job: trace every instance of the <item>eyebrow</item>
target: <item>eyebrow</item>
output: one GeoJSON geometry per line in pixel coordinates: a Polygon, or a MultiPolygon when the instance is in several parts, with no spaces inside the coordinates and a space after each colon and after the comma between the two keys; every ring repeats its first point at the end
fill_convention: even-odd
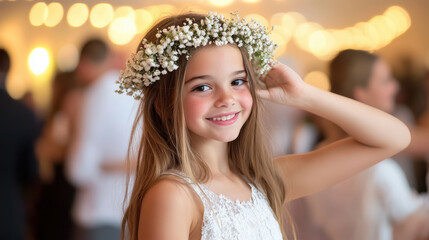
{"type": "MultiPolygon", "coordinates": [[[[199,75],[201,76],[196,76],[189,79],[185,81],[185,85],[186,84],[194,80],[199,79],[212,79],[214,78],[210,75],[199,75]]],[[[247,73],[246,72],[245,70],[237,70],[239,71],[234,71],[230,76],[232,77],[243,73],[247,73]]]]}

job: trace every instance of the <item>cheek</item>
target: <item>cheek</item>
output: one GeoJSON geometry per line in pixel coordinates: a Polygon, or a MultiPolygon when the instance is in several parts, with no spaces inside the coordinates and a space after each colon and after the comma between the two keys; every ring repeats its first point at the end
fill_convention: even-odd
{"type": "Polygon", "coordinates": [[[186,123],[193,123],[195,122],[203,116],[207,109],[207,103],[200,98],[196,98],[191,96],[184,99],[183,100],[184,112],[186,123]]]}
{"type": "Polygon", "coordinates": [[[253,100],[251,94],[249,90],[247,90],[240,93],[240,104],[245,112],[246,112],[247,116],[245,117],[249,116],[253,105],[253,100]]]}

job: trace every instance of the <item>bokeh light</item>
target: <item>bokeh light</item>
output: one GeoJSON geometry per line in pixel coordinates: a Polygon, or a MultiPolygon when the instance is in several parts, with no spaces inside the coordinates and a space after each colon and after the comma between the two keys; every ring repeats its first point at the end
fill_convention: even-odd
{"type": "Polygon", "coordinates": [[[323,29],[322,26],[316,23],[312,22],[306,22],[298,25],[295,30],[294,39],[295,43],[302,48],[307,51],[311,51],[309,46],[310,42],[310,36],[315,32],[323,29]]]}
{"type": "Polygon", "coordinates": [[[29,16],[30,23],[34,26],[40,26],[44,23],[48,16],[48,6],[43,2],[39,2],[35,4],[34,4],[30,11],[29,16]]]}
{"type": "Polygon", "coordinates": [[[67,20],[70,26],[75,27],[79,27],[85,23],[87,21],[89,13],[89,10],[86,4],[82,3],[75,3],[77,4],[73,4],[69,9],[67,15],[67,20]]]}
{"type": "Polygon", "coordinates": [[[28,58],[28,64],[30,69],[33,74],[39,75],[45,72],[47,69],[49,65],[50,61],[49,53],[48,52],[45,48],[39,47],[33,50],[30,54],[28,58]]]}
{"type": "Polygon", "coordinates": [[[285,51],[287,46],[288,41],[286,41],[286,40],[282,35],[274,31],[270,33],[270,39],[275,43],[279,46],[278,47],[275,52],[274,57],[277,58],[282,55],[285,51]]]}
{"type": "Polygon", "coordinates": [[[135,22],[131,19],[126,17],[122,17],[114,20],[109,27],[108,31],[108,35],[111,41],[116,44],[119,45],[124,45],[128,43],[132,40],[136,33],[136,26],[135,22]]]}
{"type": "Polygon", "coordinates": [[[8,77],[8,81],[6,81],[6,89],[12,98],[16,99],[20,99],[25,93],[28,89],[28,85],[24,80],[19,78],[14,75],[12,75],[8,77]]]}
{"type": "Polygon", "coordinates": [[[309,49],[313,54],[317,56],[324,57],[331,54],[332,53],[335,47],[335,40],[329,32],[324,30],[320,30],[312,33],[309,37],[309,49]]]}
{"type": "Polygon", "coordinates": [[[232,4],[235,1],[233,0],[209,0],[209,2],[213,5],[217,7],[225,7],[232,4]]]}
{"type": "Polygon", "coordinates": [[[63,6],[59,3],[57,2],[53,2],[48,5],[48,15],[45,21],[45,25],[49,27],[53,27],[57,25],[62,19],[64,14],[63,6]]]}
{"type": "Polygon", "coordinates": [[[242,0],[243,2],[252,4],[255,3],[261,2],[261,0],[242,0]]]}
{"type": "Polygon", "coordinates": [[[330,84],[329,80],[327,76],[324,72],[318,71],[313,71],[305,75],[304,80],[307,83],[311,85],[326,91],[330,91],[330,84]]]}
{"type": "Polygon", "coordinates": [[[69,44],[62,46],[59,50],[57,56],[57,65],[59,70],[64,72],[68,72],[73,71],[76,67],[78,63],[79,59],[79,53],[78,49],[75,45],[69,44]]]}
{"type": "Polygon", "coordinates": [[[257,14],[250,14],[245,17],[250,21],[251,19],[255,20],[261,24],[262,25],[268,28],[269,27],[269,23],[267,19],[261,15],[257,14]]]}
{"type": "Polygon", "coordinates": [[[122,6],[118,8],[117,8],[114,13],[114,18],[129,18],[133,20],[135,19],[135,15],[134,10],[132,7],[128,6],[122,6]]]}
{"type": "Polygon", "coordinates": [[[144,9],[138,9],[136,10],[135,11],[135,19],[136,29],[136,33],[142,33],[146,32],[153,23],[154,20],[150,12],[144,9]]]}
{"type": "MultiPolygon", "coordinates": [[[[146,8],[146,9],[152,16],[152,17],[154,20],[155,21],[161,18],[177,13],[178,9],[174,6],[169,4],[162,4],[160,5],[153,5],[146,8]]],[[[198,11],[198,9],[191,9],[192,12],[198,11]]],[[[207,13],[207,11],[204,11],[204,13],[207,13]]]]}
{"type": "Polygon", "coordinates": [[[399,35],[406,31],[410,26],[411,24],[411,20],[409,15],[407,11],[401,7],[399,6],[391,6],[385,11],[383,15],[388,18],[393,22],[396,27],[396,35],[399,35]]]}
{"type": "Polygon", "coordinates": [[[114,16],[114,12],[113,8],[110,4],[104,3],[99,3],[94,6],[91,10],[90,17],[90,22],[93,27],[97,28],[101,28],[105,27],[109,24],[110,24],[114,16]]]}

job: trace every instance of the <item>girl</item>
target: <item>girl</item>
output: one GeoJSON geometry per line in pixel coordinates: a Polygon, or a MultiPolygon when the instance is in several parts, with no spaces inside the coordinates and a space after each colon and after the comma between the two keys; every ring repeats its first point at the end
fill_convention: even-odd
{"type": "Polygon", "coordinates": [[[138,158],[135,183],[123,222],[124,237],[135,239],[282,239],[286,238],[282,229],[282,207],[285,202],[319,191],[360,171],[406,147],[410,140],[408,129],[397,119],[378,110],[340,96],[317,89],[303,82],[299,76],[284,64],[270,62],[274,48],[267,35],[266,29],[256,23],[237,18],[226,19],[216,14],[207,15],[187,14],[165,19],[153,27],[147,34],[122,74],[119,92],[125,92],[138,98],[143,96],[140,112],[134,126],[145,125],[138,150],[138,158]],[[263,113],[260,108],[261,98],[306,110],[337,123],[351,136],[308,154],[284,156],[272,161],[269,143],[264,137],[259,115],[263,113]],[[261,79],[266,88],[262,88],[257,80],[260,74],[267,74],[261,79]]]}

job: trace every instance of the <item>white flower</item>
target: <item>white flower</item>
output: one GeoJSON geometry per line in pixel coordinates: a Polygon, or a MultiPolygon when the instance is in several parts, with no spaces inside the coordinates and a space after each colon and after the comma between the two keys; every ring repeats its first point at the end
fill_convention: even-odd
{"type": "Polygon", "coordinates": [[[235,44],[239,47],[245,47],[249,56],[249,60],[253,60],[255,71],[258,75],[264,75],[270,68],[269,63],[277,46],[269,39],[267,29],[254,20],[249,22],[244,18],[240,19],[237,14],[231,14],[231,18],[227,19],[223,16],[209,11],[209,15],[198,23],[191,19],[187,19],[183,26],[171,26],[165,29],[159,30],[155,37],[160,41],[157,43],[152,43],[145,39],[142,40],[142,46],[137,53],[131,54],[131,58],[127,62],[127,68],[121,72],[120,77],[118,81],[119,87],[118,93],[125,93],[137,99],[141,97],[141,90],[160,79],[160,75],[164,75],[178,69],[177,61],[181,55],[185,55],[186,59],[190,59],[187,47],[192,47],[196,48],[213,44],[220,46],[228,44],[235,44]]]}

